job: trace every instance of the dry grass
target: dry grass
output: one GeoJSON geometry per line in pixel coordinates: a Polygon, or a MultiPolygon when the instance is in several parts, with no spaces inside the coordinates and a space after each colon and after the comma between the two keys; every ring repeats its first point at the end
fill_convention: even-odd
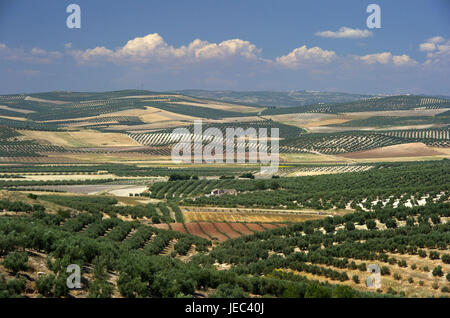
{"type": "Polygon", "coordinates": [[[282,223],[287,222],[291,223],[300,222],[321,218],[324,216],[304,215],[276,214],[271,214],[267,213],[263,214],[249,213],[219,212],[183,212],[184,217],[187,222],[235,222],[278,223],[282,223]]]}
{"type": "Polygon", "coordinates": [[[334,124],[346,122],[353,119],[351,116],[346,116],[338,114],[312,113],[302,113],[298,114],[284,114],[280,115],[264,116],[264,118],[271,119],[285,124],[303,128],[307,128],[309,130],[317,127],[334,124]]]}
{"type": "MultiPolygon", "coordinates": [[[[226,111],[230,111],[246,113],[256,112],[260,111],[260,108],[258,108],[247,106],[231,104],[223,102],[209,101],[205,103],[197,102],[187,102],[183,101],[181,102],[170,102],[170,104],[177,104],[198,107],[203,107],[223,110],[226,111]]],[[[205,102],[205,99],[201,101],[205,102]]]]}
{"type": "Polygon", "coordinates": [[[34,97],[28,96],[24,98],[26,99],[24,100],[30,101],[34,101],[46,103],[61,105],[62,104],[66,104],[70,102],[61,101],[57,100],[52,100],[36,98],[34,97]]]}
{"type": "Polygon", "coordinates": [[[2,105],[0,105],[0,109],[16,112],[24,114],[34,113],[34,111],[30,110],[14,108],[8,106],[2,105]]]}
{"type": "Polygon", "coordinates": [[[25,130],[20,132],[30,138],[38,141],[44,144],[49,144],[66,147],[72,147],[76,148],[85,147],[114,147],[135,146],[139,146],[141,145],[123,133],[105,133],[92,130],[58,132],[50,131],[39,131],[25,130]]]}
{"type": "MultiPolygon", "coordinates": [[[[186,222],[253,222],[272,223],[295,222],[299,222],[326,217],[327,215],[318,213],[318,211],[312,210],[286,210],[266,209],[234,208],[202,207],[180,207],[185,218],[186,222]]],[[[330,213],[331,214],[342,214],[347,212],[341,211],[330,213]]]]}
{"type": "Polygon", "coordinates": [[[23,117],[6,116],[1,115],[0,114],[0,118],[8,119],[13,120],[22,121],[26,121],[27,119],[23,117]]]}

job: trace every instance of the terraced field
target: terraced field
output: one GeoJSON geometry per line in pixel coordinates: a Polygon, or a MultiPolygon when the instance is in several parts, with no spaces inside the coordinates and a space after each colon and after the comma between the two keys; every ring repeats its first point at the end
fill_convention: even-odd
{"type": "Polygon", "coordinates": [[[183,233],[188,233],[192,235],[204,238],[208,240],[212,240],[220,242],[226,241],[226,240],[240,237],[244,235],[248,235],[270,229],[286,226],[286,224],[274,224],[256,223],[210,222],[196,222],[194,223],[183,223],[161,224],[153,225],[153,227],[166,230],[171,230],[183,233]]]}

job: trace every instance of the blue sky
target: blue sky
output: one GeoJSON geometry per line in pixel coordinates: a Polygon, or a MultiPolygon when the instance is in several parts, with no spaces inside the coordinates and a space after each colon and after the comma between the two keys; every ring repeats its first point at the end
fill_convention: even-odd
{"type": "Polygon", "coordinates": [[[405,93],[450,95],[449,83],[450,63],[450,1],[444,0],[387,1],[375,0],[312,1],[212,0],[179,1],[49,0],[1,0],[0,8],[0,94],[57,90],[87,91],[138,88],[153,90],[193,89],[272,90],[313,90],[367,93],[405,93]],[[68,29],[66,8],[71,2],[81,6],[81,29],[68,29]],[[371,2],[381,6],[381,29],[368,29],[366,8],[371,2]]]}

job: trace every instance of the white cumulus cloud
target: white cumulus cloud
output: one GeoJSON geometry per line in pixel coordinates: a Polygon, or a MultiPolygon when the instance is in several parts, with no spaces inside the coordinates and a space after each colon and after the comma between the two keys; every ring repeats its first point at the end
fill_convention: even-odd
{"type": "Polygon", "coordinates": [[[337,31],[332,31],[328,30],[315,33],[316,37],[317,36],[328,38],[349,38],[353,39],[360,38],[366,38],[372,36],[372,32],[368,30],[355,29],[343,26],[337,31]]]}
{"type": "Polygon", "coordinates": [[[127,42],[124,46],[114,50],[101,46],[92,49],[71,51],[72,55],[81,63],[89,62],[98,59],[102,60],[106,59],[113,62],[140,62],[163,61],[174,61],[184,63],[189,63],[206,60],[217,59],[222,59],[234,57],[240,57],[248,59],[257,59],[261,51],[253,43],[239,39],[226,40],[220,43],[211,43],[196,39],[187,45],[176,48],[170,45],[157,33],[153,33],[142,37],[137,37],[127,42]]]}
{"type": "Polygon", "coordinates": [[[398,56],[394,56],[392,57],[393,63],[397,66],[412,66],[417,64],[417,62],[407,55],[405,54],[398,56]]]}
{"type": "Polygon", "coordinates": [[[383,52],[381,53],[370,54],[362,56],[355,56],[356,59],[361,61],[366,64],[384,64],[384,65],[392,63],[396,66],[412,66],[418,63],[406,54],[395,56],[389,52],[383,52]]]}
{"type": "Polygon", "coordinates": [[[307,65],[313,64],[324,63],[328,63],[332,61],[336,57],[336,53],[333,51],[325,50],[318,47],[307,48],[306,45],[304,45],[295,49],[287,55],[281,56],[276,58],[276,63],[292,69],[301,68],[307,65]]]}
{"type": "Polygon", "coordinates": [[[426,57],[425,65],[446,64],[450,63],[450,40],[446,39],[441,36],[436,36],[429,39],[425,42],[420,44],[419,47],[420,51],[427,52],[426,57]]]}

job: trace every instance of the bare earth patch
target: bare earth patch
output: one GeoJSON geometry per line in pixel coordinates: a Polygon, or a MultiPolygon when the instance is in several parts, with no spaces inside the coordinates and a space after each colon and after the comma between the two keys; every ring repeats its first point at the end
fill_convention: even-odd
{"type": "Polygon", "coordinates": [[[62,104],[66,104],[70,102],[68,102],[56,100],[52,100],[37,98],[29,96],[26,96],[24,100],[30,101],[34,101],[46,103],[61,105],[62,104]]]}
{"type": "Polygon", "coordinates": [[[436,151],[422,143],[418,142],[419,143],[411,143],[382,147],[375,149],[344,154],[340,156],[347,158],[355,159],[374,158],[404,157],[431,156],[439,155],[443,155],[443,153],[436,151]]]}

